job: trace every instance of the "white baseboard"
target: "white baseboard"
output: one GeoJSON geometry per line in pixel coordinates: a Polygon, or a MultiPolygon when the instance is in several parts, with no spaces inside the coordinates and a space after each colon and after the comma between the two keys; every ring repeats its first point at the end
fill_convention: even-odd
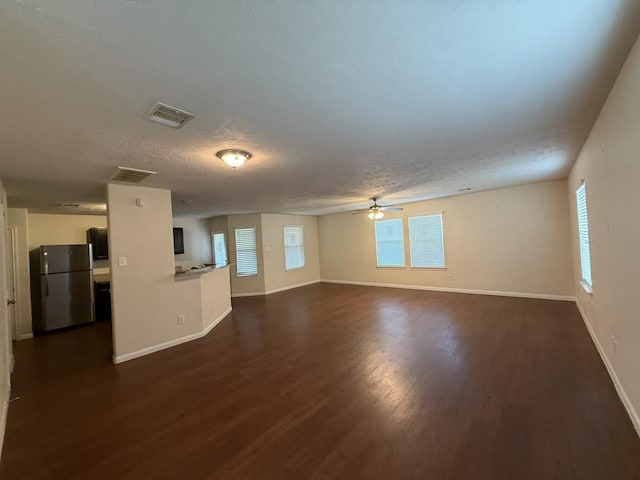
{"type": "Polygon", "coordinates": [[[582,317],[583,321],[610,376],[617,392],[630,418],[638,436],[640,436],[640,417],[636,411],[624,389],[607,355],[590,323],[584,310],[578,301],[575,302],[582,317]]]}
{"type": "Polygon", "coordinates": [[[528,298],[567,301],[574,301],[577,299],[572,296],[533,293],[484,290],[442,287],[435,287],[415,285],[409,285],[382,283],[351,281],[340,280],[322,279],[321,281],[325,283],[329,283],[355,285],[379,287],[419,290],[458,293],[497,296],[528,298]]]}
{"type": "Polygon", "coordinates": [[[0,460],[2,456],[3,445],[6,427],[7,416],[8,412],[8,397],[7,400],[2,407],[0,414],[0,460]]]}
{"type": "Polygon", "coordinates": [[[244,297],[257,296],[263,296],[272,294],[301,287],[310,285],[322,282],[323,280],[318,279],[316,280],[310,281],[288,286],[283,287],[275,289],[264,291],[244,293],[231,294],[232,298],[244,297]]]}
{"type": "Polygon", "coordinates": [[[204,329],[201,336],[203,337],[205,336],[216,326],[232,311],[232,307],[231,306],[227,309],[218,317],[210,324],[206,327],[204,329]]]}
{"type": "Polygon", "coordinates": [[[321,281],[320,279],[310,281],[301,283],[289,286],[279,288],[266,291],[265,294],[267,295],[284,291],[302,287],[318,283],[322,282],[321,281]]]}
{"type": "Polygon", "coordinates": [[[117,356],[113,355],[113,363],[116,364],[121,363],[154,353],[165,349],[204,337],[232,311],[232,307],[229,307],[204,330],[189,335],[151,346],[126,354],[117,356]]]}
{"type": "Polygon", "coordinates": [[[19,335],[17,340],[19,341],[31,339],[33,338],[33,333],[29,332],[31,333],[21,334],[19,335]]]}
{"type": "Polygon", "coordinates": [[[265,291],[257,291],[259,292],[255,292],[241,293],[231,294],[231,298],[246,297],[259,296],[263,296],[265,295],[265,291]]]}

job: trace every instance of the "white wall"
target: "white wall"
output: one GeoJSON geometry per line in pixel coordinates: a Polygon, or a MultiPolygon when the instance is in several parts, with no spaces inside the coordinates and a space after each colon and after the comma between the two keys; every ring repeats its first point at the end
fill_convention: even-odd
{"type": "Polygon", "coordinates": [[[15,227],[17,234],[16,244],[17,250],[16,254],[17,260],[17,276],[18,283],[16,286],[17,324],[17,329],[16,336],[18,340],[32,338],[31,306],[30,291],[29,248],[28,237],[28,222],[27,209],[21,208],[9,208],[7,217],[9,228],[15,227]]]}
{"type": "Polygon", "coordinates": [[[640,434],[640,317],[640,298],[638,294],[640,265],[640,222],[638,212],[640,206],[640,45],[637,41],[619,76],[569,177],[568,188],[571,201],[571,227],[574,249],[573,264],[576,280],[581,278],[578,248],[575,191],[584,179],[586,187],[592,267],[593,295],[588,294],[575,282],[574,287],[581,310],[622,397],[640,434]]]}
{"type": "Polygon", "coordinates": [[[86,244],[86,231],[91,228],[107,228],[107,215],[80,215],[58,214],[46,214],[28,213],[29,233],[29,245],[30,249],[49,244],[86,244]]]}
{"type": "Polygon", "coordinates": [[[263,259],[265,279],[265,289],[267,293],[290,288],[294,286],[316,282],[320,281],[318,233],[318,219],[314,216],[271,214],[261,214],[261,221],[263,248],[263,259]],[[285,225],[303,226],[304,236],[305,264],[302,268],[286,271],[285,266],[284,233],[283,229],[285,225]]]}
{"type": "Polygon", "coordinates": [[[277,214],[246,214],[215,217],[208,220],[210,232],[225,231],[227,240],[228,258],[231,268],[231,292],[235,296],[267,294],[305,284],[313,283],[320,280],[319,269],[318,226],[317,217],[312,216],[277,214]],[[235,242],[235,228],[256,227],[258,267],[258,275],[246,277],[238,277],[236,269],[235,242]],[[300,225],[304,226],[305,248],[305,268],[285,271],[283,225],[300,225]]]}
{"type": "MultiPolygon", "coordinates": [[[[221,320],[221,316],[231,311],[231,295],[229,271],[229,266],[201,276],[199,280],[201,291],[202,323],[202,332],[206,333],[221,320]]],[[[192,283],[195,280],[184,280],[192,283]]]]}
{"type": "MultiPolygon", "coordinates": [[[[114,362],[123,361],[202,336],[204,325],[211,325],[212,317],[219,318],[231,309],[229,289],[222,288],[213,281],[202,287],[200,277],[176,281],[173,247],[171,204],[170,190],[111,184],[107,186],[113,327],[114,331],[114,362]],[[147,200],[147,205],[142,208],[135,205],[138,198],[147,200]],[[127,266],[119,266],[119,257],[127,258],[127,266]],[[203,293],[207,295],[220,297],[203,302],[203,293]],[[178,315],[185,315],[185,324],[178,324],[178,315]],[[217,291],[210,291],[207,285],[217,287],[217,291]]],[[[228,268],[206,275],[219,275],[218,282],[229,283],[228,268]]]]}
{"type": "Polygon", "coordinates": [[[173,226],[183,228],[185,252],[184,254],[175,255],[175,260],[176,266],[181,266],[185,269],[189,269],[190,267],[207,263],[212,263],[211,240],[211,236],[209,226],[209,221],[205,219],[185,218],[173,218],[173,226]]]}
{"type": "Polygon", "coordinates": [[[6,194],[2,184],[0,181],[0,296],[0,456],[1,454],[4,437],[6,422],[8,403],[10,392],[10,375],[12,352],[7,307],[7,277],[9,270],[6,259],[6,250],[7,232],[6,225],[7,207],[6,194]]]}
{"type": "Polygon", "coordinates": [[[228,256],[231,267],[231,290],[233,295],[238,295],[261,294],[265,292],[265,284],[263,254],[261,246],[262,242],[261,214],[246,214],[244,215],[231,215],[227,216],[227,220],[228,256]],[[258,270],[258,275],[237,277],[235,249],[235,228],[241,228],[243,227],[255,227],[256,231],[258,270]]]}
{"type": "Polygon", "coordinates": [[[189,282],[177,283],[174,279],[175,268],[174,264],[171,205],[171,194],[169,190],[109,184],[107,188],[108,198],[109,233],[112,303],[112,316],[114,332],[114,356],[119,357],[168,341],[197,332],[201,327],[199,295],[189,282]],[[147,199],[147,207],[141,208],[136,205],[136,198],[147,199]],[[187,320],[184,325],[177,325],[178,314],[185,314],[187,320]],[[128,266],[118,267],[118,257],[126,257],[128,266]]]}
{"type": "MultiPolygon", "coordinates": [[[[80,215],[58,214],[42,214],[28,213],[28,234],[29,250],[45,245],[86,244],[87,240],[86,231],[91,228],[107,228],[107,216],[103,215],[80,215]]],[[[108,261],[104,260],[94,260],[94,273],[108,273],[108,261]]]]}
{"type": "Polygon", "coordinates": [[[405,211],[397,213],[389,212],[385,218],[405,217],[405,242],[407,265],[409,262],[407,216],[443,212],[446,269],[377,268],[373,222],[365,215],[337,214],[321,216],[319,221],[320,243],[320,267],[323,280],[328,280],[486,291],[564,297],[574,295],[568,208],[568,199],[565,180],[560,180],[482,192],[403,205],[405,211]]]}

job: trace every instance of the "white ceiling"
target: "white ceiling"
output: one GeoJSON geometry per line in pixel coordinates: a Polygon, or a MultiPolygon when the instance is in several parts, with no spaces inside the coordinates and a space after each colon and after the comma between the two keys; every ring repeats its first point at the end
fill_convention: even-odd
{"type": "Polygon", "coordinates": [[[0,87],[3,111],[0,117],[0,172],[12,205],[48,211],[59,202],[104,203],[104,185],[118,165],[154,170],[159,174],[143,184],[172,189],[175,214],[203,216],[244,212],[324,213],[363,206],[374,194],[391,203],[455,194],[466,186],[478,190],[565,177],[584,141],[637,35],[640,22],[640,0],[454,0],[449,1],[241,0],[213,1],[137,0],[5,0],[0,5],[0,87]],[[196,117],[178,131],[143,119],[156,100],[193,112],[196,117]],[[214,156],[215,151],[228,147],[246,148],[255,155],[242,169],[232,170],[214,156]]]}

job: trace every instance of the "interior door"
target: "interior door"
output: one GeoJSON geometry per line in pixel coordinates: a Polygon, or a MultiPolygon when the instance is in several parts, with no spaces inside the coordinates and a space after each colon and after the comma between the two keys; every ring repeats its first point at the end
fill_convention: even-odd
{"type": "Polygon", "coordinates": [[[18,282],[17,281],[18,270],[17,257],[17,227],[13,226],[8,228],[8,250],[7,255],[9,270],[7,289],[7,311],[11,335],[11,340],[17,340],[19,335],[18,320],[17,289],[18,282]]]}
{"type": "MultiPolygon", "coordinates": [[[[9,379],[13,363],[13,343],[11,339],[7,306],[8,302],[7,291],[8,289],[9,275],[0,274],[0,368],[6,375],[9,379]]],[[[0,195],[0,272],[8,272],[10,269],[10,259],[8,251],[9,235],[6,226],[6,206],[2,203],[3,199],[0,195]]]]}

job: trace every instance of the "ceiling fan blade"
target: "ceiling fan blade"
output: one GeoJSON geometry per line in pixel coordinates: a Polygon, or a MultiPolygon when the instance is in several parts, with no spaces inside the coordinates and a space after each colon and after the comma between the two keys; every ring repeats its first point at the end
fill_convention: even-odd
{"type": "Polygon", "coordinates": [[[361,209],[363,210],[359,210],[352,212],[352,215],[360,214],[369,212],[371,210],[369,209],[361,209]]]}
{"type": "Polygon", "coordinates": [[[379,209],[383,211],[403,211],[403,208],[399,207],[383,206],[379,208],[379,209]]]}

